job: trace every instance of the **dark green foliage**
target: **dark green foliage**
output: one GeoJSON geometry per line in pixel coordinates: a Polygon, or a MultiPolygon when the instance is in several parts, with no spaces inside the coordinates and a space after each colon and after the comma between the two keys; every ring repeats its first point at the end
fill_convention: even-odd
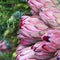
{"type": "Polygon", "coordinates": [[[7,41],[6,44],[8,48],[11,47],[11,50],[13,50],[9,53],[1,53],[0,56],[0,60],[14,60],[13,56],[13,52],[14,52],[18,43],[17,34],[17,33],[19,29],[19,19],[20,19],[22,15],[27,14],[31,14],[29,13],[30,9],[27,3],[26,4],[26,0],[0,0],[0,40],[2,40],[6,41],[6,39],[8,39],[8,43],[9,41],[11,45],[9,46],[9,44],[7,44],[7,41]],[[14,18],[11,18],[12,17],[14,18]]]}

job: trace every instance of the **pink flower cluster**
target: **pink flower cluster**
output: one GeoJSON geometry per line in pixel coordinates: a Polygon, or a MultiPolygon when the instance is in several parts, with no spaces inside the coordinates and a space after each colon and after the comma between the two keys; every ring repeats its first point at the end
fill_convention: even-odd
{"type": "Polygon", "coordinates": [[[32,16],[29,16],[25,15],[21,17],[20,22],[20,28],[18,33],[19,45],[16,50],[17,56],[16,55],[16,60],[60,60],[60,8],[59,10],[56,6],[57,2],[57,0],[27,0],[29,7],[30,5],[32,16]]]}

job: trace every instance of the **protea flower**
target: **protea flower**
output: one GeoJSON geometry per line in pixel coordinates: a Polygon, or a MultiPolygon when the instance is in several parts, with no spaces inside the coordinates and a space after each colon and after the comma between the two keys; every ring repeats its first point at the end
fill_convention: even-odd
{"type": "Polygon", "coordinates": [[[40,13],[39,14],[41,19],[47,24],[51,27],[58,29],[57,28],[59,29],[60,27],[59,28],[60,20],[60,10],[54,7],[49,8],[51,7],[42,7],[40,13]]]}
{"type": "Polygon", "coordinates": [[[36,12],[33,14],[40,12],[38,11],[42,8],[40,7],[45,7],[43,6],[47,7],[48,5],[48,7],[53,6],[55,6],[55,1],[57,0],[27,0],[27,1],[29,5],[32,10],[32,11],[36,12]]]}
{"type": "Polygon", "coordinates": [[[21,43],[26,45],[27,44],[35,43],[36,42],[41,40],[41,36],[50,28],[45,24],[43,24],[45,23],[41,21],[38,16],[22,16],[21,20],[20,21],[20,28],[18,38],[20,38],[22,40],[21,43]],[[27,42],[27,43],[26,44],[26,42],[27,42]]]}
{"type": "Polygon", "coordinates": [[[31,49],[34,50],[35,54],[36,55],[34,55],[37,60],[41,60],[39,59],[44,60],[60,60],[60,47],[58,50],[57,46],[58,47],[55,43],[51,42],[41,41],[43,42],[39,42],[32,46],[31,49]]]}
{"type": "Polygon", "coordinates": [[[20,50],[17,50],[18,54],[17,52],[16,60],[48,60],[53,59],[54,56],[57,60],[58,56],[57,58],[58,54],[59,53],[55,51],[57,51],[56,45],[53,43],[42,41],[44,42],[39,42],[34,45],[33,46],[24,48],[20,50]]]}
{"type": "Polygon", "coordinates": [[[46,41],[47,42],[52,42],[56,44],[58,49],[60,48],[60,30],[55,30],[57,29],[53,30],[50,30],[45,33],[42,37],[42,39],[46,41]]]}
{"type": "Polygon", "coordinates": [[[21,50],[20,51],[17,55],[16,58],[16,60],[36,60],[34,57],[34,51],[30,48],[32,47],[29,47],[25,48],[21,50]]]}
{"type": "Polygon", "coordinates": [[[53,57],[55,52],[56,52],[57,49],[55,44],[53,43],[51,43],[43,41],[44,42],[40,42],[36,43],[33,47],[32,45],[32,48],[35,52],[35,56],[37,59],[37,60],[41,59],[42,60],[47,60],[53,57]]]}

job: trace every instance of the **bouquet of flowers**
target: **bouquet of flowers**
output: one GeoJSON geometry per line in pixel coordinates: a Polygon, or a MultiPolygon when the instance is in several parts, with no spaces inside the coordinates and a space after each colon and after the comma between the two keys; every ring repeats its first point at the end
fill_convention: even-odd
{"type": "Polygon", "coordinates": [[[16,50],[17,56],[16,55],[16,60],[60,60],[60,9],[59,9],[55,6],[59,3],[55,1],[58,1],[56,0],[27,0],[27,2],[31,9],[31,12],[32,16],[25,15],[21,17],[20,22],[20,28],[18,33],[19,45],[16,50]]]}

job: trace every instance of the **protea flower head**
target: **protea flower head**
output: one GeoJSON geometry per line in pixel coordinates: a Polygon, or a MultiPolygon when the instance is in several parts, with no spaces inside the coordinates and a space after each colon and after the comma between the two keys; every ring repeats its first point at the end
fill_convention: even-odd
{"type": "Polygon", "coordinates": [[[45,6],[46,7],[49,6],[47,7],[51,6],[55,6],[55,0],[27,0],[27,1],[29,5],[32,10],[32,11],[36,12],[34,14],[39,12],[39,10],[42,9],[40,8],[45,6]]]}
{"type": "Polygon", "coordinates": [[[41,60],[39,59],[44,60],[55,60],[53,59],[57,60],[60,59],[60,49],[57,49],[57,45],[55,43],[51,42],[41,41],[43,42],[39,42],[34,45],[30,48],[32,48],[33,51],[34,49],[35,54],[36,55],[34,55],[37,60],[41,60]]]}
{"type": "Polygon", "coordinates": [[[42,7],[40,13],[39,12],[40,17],[45,23],[49,25],[49,26],[55,28],[53,27],[58,28],[59,28],[60,20],[60,10],[54,7],[49,8],[51,7],[42,7]]]}
{"type": "Polygon", "coordinates": [[[53,30],[50,30],[45,33],[42,37],[42,39],[46,41],[47,42],[52,42],[56,44],[58,49],[60,48],[60,30],[55,30],[57,29],[53,30]]]}
{"type": "Polygon", "coordinates": [[[22,19],[20,20],[20,23],[21,25],[20,26],[21,28],[20,28],[20,34],[21,34],[21,37],[20,38],[26,38],[27,37],[27,38],[31,38],[34,39],[35,36],[35,39],[37,39],[37,40],[40,39],[40,36],[45,33],[43,33],[44,31],[48,29],[48,26],[46,24],[44,24],[44,22],[41,21],[38,16],[28,16],[28,17],[27,16],[23,16],[22,19]],[[40,34],[40,31],[42,32],[42,34],[40,34]],[[26,17],[26,18],[25,18],[26,17]],[[24,18],[25,18],[25,19],[24,18]],[[21,22],[22,21],[22,22],[21,22]],[[23,31],[24,31],[24,32],[23,31]],[[42,31],[43,31],[43,32],[42,31]],[[24,37],[23,37],[24,36],[24,37]]]}
{"type": "Polygon", "coordinates": [[[43,24],[45,23],[41,21],[41,18],[40,20],[38,16],[22,16],[22,18],[20,20],[20,28],[18,38],[21,38],[19,39],[24,40],[21,42],[25,42],[23,41],[28,42],[27,44],[32,43],[34,43],[41,40],[41,36],[47,31],[49,27],[45,24],[43,24]]]}
{"type": "Polygon", "coordinates": [[[35,44],[32,48],[35,52],[35,56],[37,59],[38,60],[38,59],[43,60],[47,60],[51,58],[52,58],[53,55],[56,50],[55,46],[56,45],[52,43],[48,43],[43,41],[44,42],[39,42],[35,44]]]}
{"type": "Polygon", "coordinates": [[[19,51],[21,52],[17,54],[16,59],[17,60],[36,60],[34,57],[34,51],[30,48],[32,47],[29,47],[25,48],[19,51]]]}

